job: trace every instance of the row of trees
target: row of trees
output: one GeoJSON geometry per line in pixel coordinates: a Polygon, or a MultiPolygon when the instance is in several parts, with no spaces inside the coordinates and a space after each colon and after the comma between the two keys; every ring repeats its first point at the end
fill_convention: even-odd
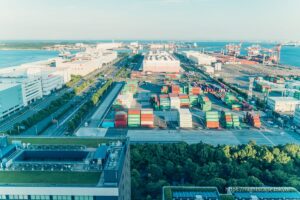
{"type": "Polygon", "coordinates": [[[39,111],[28,118],[19,123],[16,123],[11,131],[8,131],[8,134],[18,134],[21,132],[19,131],[24,131],[31,127],[37,123],[55,112],[63,105],[72,98],[73,98],[75,94],[72,92],[65,94],[58,99],[51,102],[49,106],[39,111]]]}
{"type": "Polygon", "coordinates": [[[189,145],[185,143],[173,144],[157,144],[131,145],[131,161],[132,191],[133,199],[161,199],[161,192],[162,186],[171,185],[217,186],[220,192],[225,192],[225,188],[231,186],[291,186],[300,189],[300,146],[292,144],[281,146],[272,147],[266,146],[257,146],[253,142],[246,145],[234,146],[219,146],[215,147],[210,145],[201,143],[197,144],[189,145]]]}
{"type": "Polygon", "coordinates": [[[71,80],[67,83],[66,84],[67,87],[72,87],[76,84],[81,80],[81,76],[77,75],[71,75],[71,80]]]}
{"type": "Polygon", "coordinates": [[[90,79],[86,80],[81,84],[78,86],[74,88],[75,94],[79,95],[77,94],[79,94],[88,87],[95,82],[93,79],[90,79]]]}
{"type": "Polygon", "coordinates": [[[80,125],[82,121],[87,114],[91,109],[93,106],[92,102],[90,101],[88,101],[81,106],[81,107],[76,113],[73,117],[68,123],[67,125],[68,127],[68,132],[72,132],[75,131],[78,126],[79,125],[80,125]]]}
{"type": "Polygon", "coordinates": [[[103,86],[94,93],[91,99],[92,103],[95,105],[97,104],[103,95],[111,85],[112,85],[113,81],[112,79],[109,79],[103,86]]]}

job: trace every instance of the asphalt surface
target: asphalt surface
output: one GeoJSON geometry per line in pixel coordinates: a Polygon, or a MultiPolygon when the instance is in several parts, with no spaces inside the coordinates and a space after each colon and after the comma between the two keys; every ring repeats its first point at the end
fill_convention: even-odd
{"type": "Polygon", "coordinates": [[[219,144],[234,145],[247,144],[248,142],[253,141],[260,145],[266,145],[271,146],[282,145],[290,143],[296,144],[300,144],[300,134],[291,131],[275,129],[265,130],[249,129],[251,130],[176,130],[146,129],[115,129],[85,128],[81,128],[77,133],[78,136],[86,136],[115,137],[117,138],[126,136],[130,138],[131,143],[170,143],[185,142],[189,144],[199,143],[200,142],[207,143],[213,145],[221,145],[219,144]]]}
{"type": "Polygon", "coordinates": [[[23,113],[16,113],[11,116],[0,122],[0,131],[7,131],[13,128],[14,124],[19,123],[33,115],[49,106],[51,103],[53,101],[59,98],[67,92],[71,90],[70,88],[65,88],[61,90],[50,95],[44,97],[31,105],[28,106],[24,112],[20,111],[23,113]]]}

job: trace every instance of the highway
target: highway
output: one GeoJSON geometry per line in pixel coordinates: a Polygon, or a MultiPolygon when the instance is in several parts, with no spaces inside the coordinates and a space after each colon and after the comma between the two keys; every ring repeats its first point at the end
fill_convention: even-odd
{"type": "Polygon", "coordinates": [[[69,92],[73,89],[67,88],[65,88],[61,90],[50,95],[44,97],[31,105],[30,105],[23,110],[19,112],[14,114],[3,121],[0,122],[0,132],[3,131],[7,131],[12,129],[14,125],[14,124],[19,123],[28,118],[39,111],[44,109],[49,106],[51,102],[59,98],[67,92],[69,92]]]}

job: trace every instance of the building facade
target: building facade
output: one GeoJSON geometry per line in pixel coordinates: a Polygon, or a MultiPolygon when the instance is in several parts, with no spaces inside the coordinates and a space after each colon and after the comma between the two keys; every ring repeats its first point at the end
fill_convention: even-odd
{"type": "Polygon", "coordinates": [[[0,119],[10,115],[24,106],[23,102],[22,89],[21,84],[0,84],[0,119]]]}

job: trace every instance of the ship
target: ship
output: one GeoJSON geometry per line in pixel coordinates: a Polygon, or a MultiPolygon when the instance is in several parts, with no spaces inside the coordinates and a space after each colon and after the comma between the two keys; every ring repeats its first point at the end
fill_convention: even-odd
{"type": "Polygon", "coordinates": [[[300,47],[300,41],[296,42],[289,42],[282,44],[282,46],[286,46],[295,47],[300,47]]]}
{"type": "Polygon", "coordinates": [[[240,43],[241,44],[236,45],[238,44],[227,44],[226,47],[226,54],[230,56],[235,56],[235,57],[240,55],[241,48],[242,44],[240,43]]]}

